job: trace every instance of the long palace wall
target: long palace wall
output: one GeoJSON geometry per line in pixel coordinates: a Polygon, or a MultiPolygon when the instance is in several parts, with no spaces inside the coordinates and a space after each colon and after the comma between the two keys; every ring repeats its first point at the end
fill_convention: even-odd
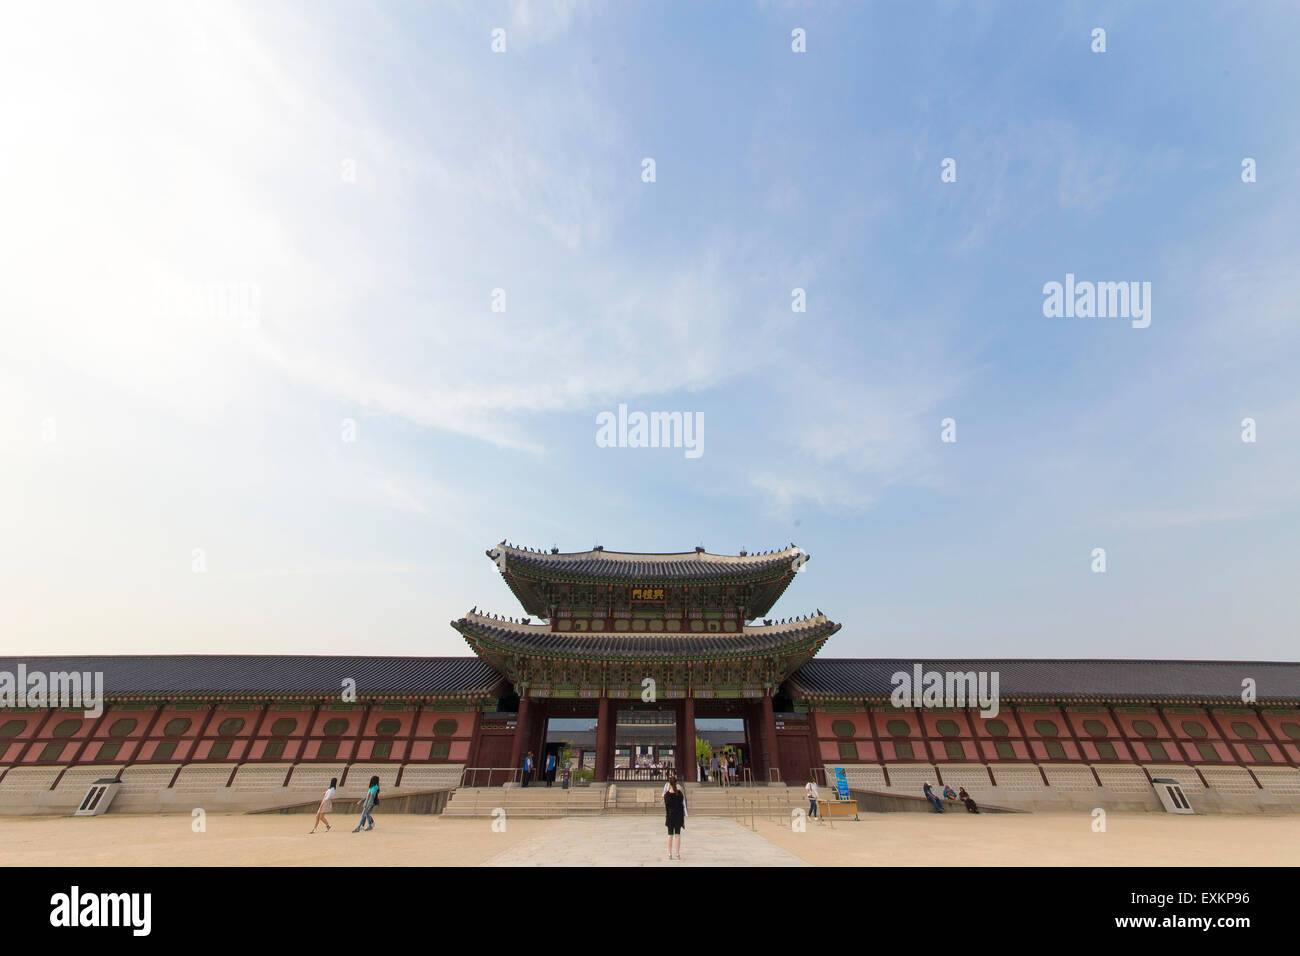
{"type": "Polygon", "coordinates": [[[1158,707],[1133,705],[1051,706],[1011,706],[989,720],[973,709],[908,709],[828,704],[813,714],[819,762],[1000,762],[1004,761],[1061,762],[1169,762],[1193,764],[1297,766],[1300,762],[1300,710],[1289,708],[1158,707]]]}
{"type": "Polygon", "coordinates": [[[783,765],[795,760],[788,750],[813,752],[814,774],[820,782],[842,766],[854,788],[919,795],[924,782],[966,787],[978,800],[1020,809],[1067,809],[1087,807],[1133,810],[1160,810],[1150,783],[1156,776],[1177,779],[1199,809],[1217,811],[1300,810],[1300,710],[1294,708],[1112,705],[1006,705],[996,718],[985,718],[975,709],[909,708],[825,703],[808,715],[785,715],[778,723],[783,765]]]}
{"type": "MultiPolygon", "coordinates": [[[[897,709],[865,702],[818,701],[809,712],[774,715],[781,780],[796,787],[812,775],[824,784],[834,767],[844,767],[856,787],[916,795],[923,781],[965,787],[980,800],[1015,807],[1107,806],[1116,809],[1158,809],[1149,779],[1162,775],[1180,779],[1205,809],[1300,809],[1300,709],[1285,707],[1094,705],[1006,705],[996,718],[986,719],[974,709],[897,709]]],[[[70,812],[94,778],[120,776],[124,784],[114,810],[252,809],[306,802],[318,797],[331,776],[341,779],[345,796],[377,773],[387,791],[411,792],[459,785],[463,767],[510,767],[518,732],[513,714],[486,714],[460,704],[150,703],[116,703],[94,719],[74,710],[6,709],[0,717],[0,812],[70,812]]],[[[542,752],[545,721],[531,718],[525,728],[526,748],[542,752]]],[[[754,744],[759,748],[765,731],[756,726],[754,744]]]]}
{"type": "Polygon", "coordinates": [[[67,812],[78,804],[90,782],[99,777],[121,776],[124,784],[113,810],[257,809],[318,799],[332,776],[341,779],[343,795],[363,791],[371,773],[378,773],[386,790],[412,791],[457,786],[478,735],[479,711],[387,702],[376,704],[110,704],[97,719],[80,712],[54,709],[7,709],[0,714],[0,812],[67,812]]]}

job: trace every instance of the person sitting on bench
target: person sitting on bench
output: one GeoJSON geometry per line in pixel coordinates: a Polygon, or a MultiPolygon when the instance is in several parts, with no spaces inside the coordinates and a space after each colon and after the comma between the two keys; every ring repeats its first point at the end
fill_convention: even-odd
{"type": "Polygon", "coordinates": [[[930,783],[926,782],[923,787],[923,793],[926,798],[932,805],[935,813],[944,813],[943,808],[939,799],[934,793],[930,783]]]}
{"type": "Polygon", "coordinates": [[[968,813],[978,813],[979,809],[976,803],[963,786],[959,791],[959,797],[966,807],[968,813]]]}

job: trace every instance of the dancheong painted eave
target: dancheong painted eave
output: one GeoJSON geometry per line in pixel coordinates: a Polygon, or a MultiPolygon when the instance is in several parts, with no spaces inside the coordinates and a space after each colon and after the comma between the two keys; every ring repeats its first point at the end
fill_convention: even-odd
{"type": "Polygon", "coordinates": [[[524,655],[592,660],[648,661],[713,660],[771,655],[799,651],[815,650],[842,627],[820,614],[782,624],[746,626],[738,633],[713,633],[555,632],[546,624],[526,624],[472,612],[450,624],[464,636],[472,648],[480,652],[487,643],[493,651],[504,650],[524,655]]]}
{"type": "Polygon", "coordinates": [[[1000,699],[1025,703],[1078,702],[1113,703],[1217,703],[1242,705],[1243,679],[1254,680],[1254,704],[1300,702],[1300,662],[1150,660],[1028,659],[917,660],[913,659],[846,659],[822,658],[809,661],[789,677],[790,694],[798,699],[887,701],[894,689],[893,674],[903,672],[910,674],[918,663],[925,672],[998,672],[1000,699]]]}

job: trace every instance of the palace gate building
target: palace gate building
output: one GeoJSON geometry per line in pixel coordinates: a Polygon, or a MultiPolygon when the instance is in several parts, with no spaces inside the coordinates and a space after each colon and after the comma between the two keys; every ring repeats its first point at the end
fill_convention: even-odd
{"type": "Polygon", "coordinates": [[[373,773],[391,794],[518,781],[524,756],[567,755],[597,782],[645,779],[672,765],[686,781],[696,780],[696,738],[725,720],[746,783],[796,785],[842,766],[856,788],[915,795],[924,781],[966,787],[978,799],[1012,805],[1158,809],[1149,781],[1174,778],[1204,809],[1300,809],[1300,664],[1285,662],[1061,660],[930,660],[829,658],[818,653],[842,627],[820,610],[778,620],[772,610],[810,557],[798,548],[720,556],[701,549],[675,554],[540,551],[503,544],[488,551],[519,605],[507,615],[473,609],[452,623],[474,655],[439,657],[220,655],[0,658],[0,682],[5,674],[102,674],[107,704],[95,715],[31,699],[0,709],[0,812],[70,812],[95,778],[114,777],[123,783],[113,810],[264,809],[317,799],[330,778],[340,778],[342,795],[359,794],[373,773]],[[998,714],[981,714],[979,706],[893,705],[894,675],[916,671],[998,676],[998,714]]]}

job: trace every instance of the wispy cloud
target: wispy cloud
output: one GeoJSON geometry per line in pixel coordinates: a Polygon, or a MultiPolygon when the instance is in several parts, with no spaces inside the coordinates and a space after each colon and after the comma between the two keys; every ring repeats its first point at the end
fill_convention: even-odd
{"type": "Polygon", "coordinates": [[[508,22],[511,36],[518,36],[526,45],[551,43],[576,26],[589,21],[604,5],[596,0],[511,0],[508,22]]]}
{"type": "MultiPolygon", "coordinates": [[[[1269,30],[1210,15],[1224,61],[1187,58],[1158,14],[1137,12],[1111,59],[1089,59],[1078,19],[1045,10],[758,4],[721,24],[685,3],[654,11],[610,3],[522,3],[366,10],[237,4],[215,7],[20,6],[0,34],[0,83],[10,92],[0,136],[0,406],[9,440],[0,480],[0,566],[20,594],[0,606],[3,639],[130,640],[277,643],[284,650],[353,647],[380,607],[395,651],[428,651],[428,624],[503,595],[479,549],[504,534],[584,547],[606,535],[745,541],[802,518],[823,537],[818,553],[850,552],[866,528],[880,536],[901,608],[928,586],[933,557],[905,556],[911,541],[939,539],[978,554],[998,527],[1001,560],[970,572],[969,590],[1000,594],[1106,529],[1135,528],[1149,541],[1236,536],[1259,562],[1231,584],[1257,607],[1290,613],[1260,566],[1293,572],[1282,541],[1300,492],[1295,188],[1284,168],[1296,137],[1272,91],[1294,88],[1284,15],[1264,14],[1269,30]],[[1042,319],[1036,290],[1078,261],[1154,281],[1156,312],[1150,330],[1042,319]],[[699,461],[594,448],[592,413],[618,404],[708,411],[708,453],[699,461]],[[185,306],[231,283],[259,292],[254,322],[185,306]],[[788,52],[792,8],[810,34],[807,54],[788,52]],[[312,575],[354,572],[357,588],[315,587],[312,575]],[[1257,153],[1261,180],[1243,185],[1234,164],[1257,153]],[[194,547],[211,551],[208,577],[189,572],[194,547]],[[661,159],[659,183],[639,181],[644,155],[661,159]],[[958,446],[940,443],[941,419],[957,419],[958,446]],[[1242,417],[1258,419],[1258,444],[1239,441],[1242,417]],[[361,439],[343,444],[338,421],[358,419],[361,439]],[[945,156],[958,160],[958,183],[938,182],[945,156]],[[507,29],[509,53],[489,51],[494,26],[507,29]],[[809,312],[790,311],[794,287],[806,289],[809,312]],[[1170,116],[1132,103],[1185,103],[1170,116]],[[232,584],[279,574],[266,589],[232,584]]],[[[955,598],[923,623],[999,654],[1001,633],[1039,634],[1053,606],[998,612],[978,634],[965,627],[972,606],[955,598]]],[[[1176,621],[1138,621],[1121,640],[1174,630],[1214,640],[1203,603],[1176,621]]],[[[843,618],[867,617],[881,596],[855,579],[823,599],[843,618]]],[[[1187,606],[1182,581],[1151,566],[1152,605],[1187,606]]],[[[1194,3],[1173,28],[1205,29],[1206,9],[1194,3]]],[[[1248,562],[1219,555],[1205,573],[1228,577],[1248,562]]],[[[1053,599],[1079,599],[1072,563],[1053,599]]],[[[1255,631],[1281,630],[1264,611],[1251,611],[1255,631]]]]}

